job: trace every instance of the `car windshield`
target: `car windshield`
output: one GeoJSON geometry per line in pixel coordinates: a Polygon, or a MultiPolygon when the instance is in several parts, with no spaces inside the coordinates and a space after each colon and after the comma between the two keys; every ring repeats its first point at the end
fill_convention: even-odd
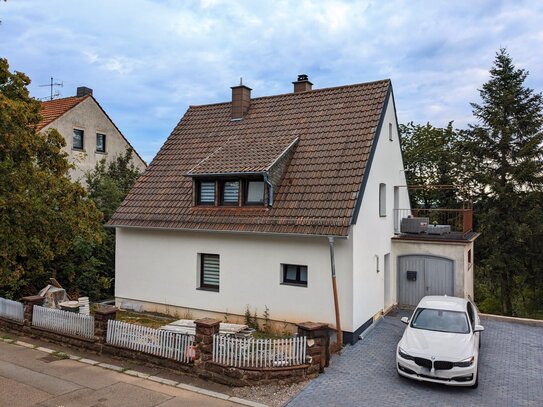
{"type": "Polygon", "coordinates": [[[444,332],[465,334],[470,332],[467,318],[465,312],[423,308],[418,308],[412,320],[411,327],[419,329],[444,332]]]}

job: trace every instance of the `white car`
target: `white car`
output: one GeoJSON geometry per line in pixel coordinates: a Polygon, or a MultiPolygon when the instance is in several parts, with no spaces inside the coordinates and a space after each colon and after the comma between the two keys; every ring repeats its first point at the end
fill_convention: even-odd
{"type": "Polygon", "coordinates": [[[456,386],[468,386],[477,387],[478,381],[478,362],[480,343],[480,333],[485,329],[480,324],[477,308],[468,300],[456,297],[440,296],[427,296],[420,301],[411,318],[404,317],[400,320],[408,325],[397,347],[396,358],[396,366],[399,375],[413,379],[456,386]]]}

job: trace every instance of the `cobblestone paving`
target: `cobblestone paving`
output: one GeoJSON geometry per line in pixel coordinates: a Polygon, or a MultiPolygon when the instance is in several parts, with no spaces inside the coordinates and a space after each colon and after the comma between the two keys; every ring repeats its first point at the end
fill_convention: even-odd
{"type": "Polygon", "coordinates": [[[402,378],[397,375],[395,367],[395,348],[403,333],[405,326],[399,319],[403,315],[383,318],[363,340],[345,350],[341,356],[335,356],[326,372],[313,381],[289,403],[287,407],[310,406],[480,406],[543,406],[543,328],[511,323],[482,320],[485,330],[482,337],[482,346],[479,363],[479,387],[475,389],[424,383],[402,378]]]}

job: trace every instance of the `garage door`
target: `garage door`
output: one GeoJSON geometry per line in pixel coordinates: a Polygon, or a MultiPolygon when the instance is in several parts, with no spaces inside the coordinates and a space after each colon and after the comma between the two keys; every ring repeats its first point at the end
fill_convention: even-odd
{"type": "Polygon", "coordinates": [[[429,256],[402,256],[398,258],[398,273],[399,305],[403,305],[416,306],[422,297],[429,295],[454,295],[454,282],[453,261],[449,259],[429,256]]]}

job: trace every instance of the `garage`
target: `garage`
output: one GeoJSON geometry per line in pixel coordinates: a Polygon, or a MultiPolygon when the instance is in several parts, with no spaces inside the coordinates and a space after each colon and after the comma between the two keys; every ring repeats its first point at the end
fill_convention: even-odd
{"type": "Polygon", "coordinates": [[[426,255],[407,255],[398,257],[398,304],[401,306],[409,306],[413,307],[417,305],[421,298],[427,295],[454,295],[454,265],[452,260],[446,258],[426,255]]]}

